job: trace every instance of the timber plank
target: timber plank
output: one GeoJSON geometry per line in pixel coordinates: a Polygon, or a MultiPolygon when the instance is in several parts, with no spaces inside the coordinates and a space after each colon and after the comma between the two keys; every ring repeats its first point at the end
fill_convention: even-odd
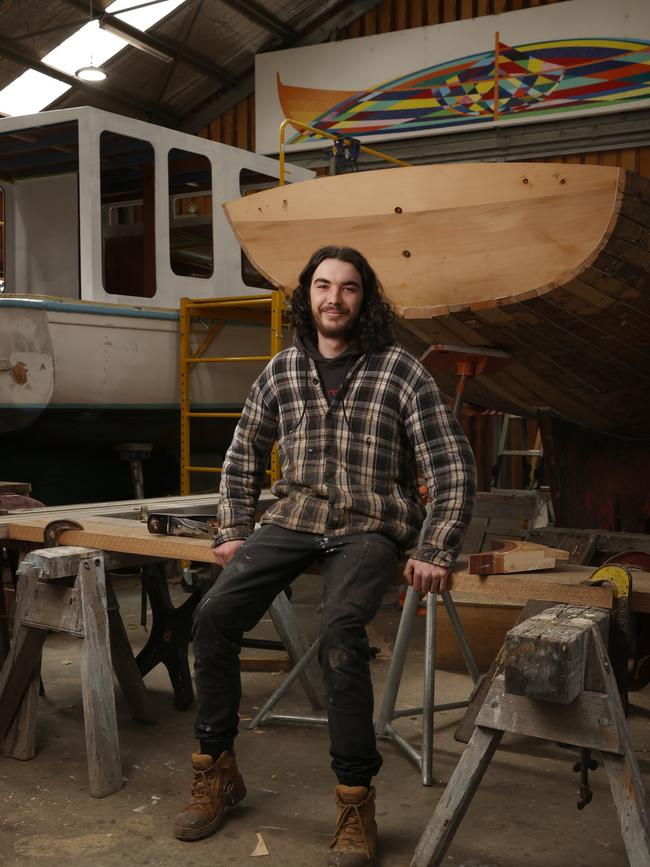
{"type": "MultiPolygon", "coordinates": [[[[586,567],[572,567],[540,573],[484,577],[472,576],[468,573],[466,559],[461,558],[452,577],[451,589],[455,592],[471,594],[474,600],[490,602],[497,600],[517,604],[524,604],[530,599],[565,602],[611,608],[611,592],[608,588],[587,587],[580,584],[594,572],[586,567]]],[[[109,551],[142,555],[158,559],[192,560],[209,563],[214,563],[209,541],[182,537],[154,536],[148,533],[145,525],[135,521],[84,516],[84,531],[67,531],[63,537],[68,543],[109,551]]],[[[51,518],[44,516],[22,516],[18,519],[16,515],[0,520],[0,527],[5,521],[11,539],[42,543],[42,530],[51,518]]],[[[633,611],[650,611],[650,573],[636,573],[632,601],[633,611]]]]}
{"type": "MultiPolygon", "coordinates": [[[[137,521],[116,518],[88,517],[84,516],[83,521],[84,530],[71,530],[62,534],[62,541],[69,545],[162,558],[195,560],[210,563],[214,562],[209,540],[154,535],[149,533],[145,524],[137,521]]],[[[27,516],[18,518],[14,515],[8,525],[9,538],[38,543],[43,543],[43,530],[49,521],[50,517],[27,516]]]]}
{"type": "Polygon", "coordinates": [[[569,705],[537,700],[523,696],[508,694],[505,690],[505,677],[499,674],[493,681],[487,697],[476,719],[476,725],[552,741],[558,741],[589,749],[597,749],[622,755],[623,749],[618,732],[610,715],[607,694],[585,691],[569,705]]]}

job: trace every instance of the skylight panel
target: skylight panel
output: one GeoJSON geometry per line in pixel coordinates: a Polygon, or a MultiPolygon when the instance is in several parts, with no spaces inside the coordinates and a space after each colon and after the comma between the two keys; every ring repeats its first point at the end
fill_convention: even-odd
{"type": "MultiPolygon", "coordinates": [[[[101,66],[125,47],[128,43],[119,37],[100,28],[99,21],[89,21],[73,34],[62,42],[42,59],[44,63],[69,75],[74,75],[77,70],[90,64],[101,66]]],[[[33,70],[28,70],[0,91],[0,113],[8,115],[30,114],[44,109],[71,87],[47,75],[33,70]]],[[[135,5],[135,0],[117,0],[105,10],[143,33],[183,4],[187,0],[170,0],[121,13],[120,9],[127,9],[135,5]]]]}
{"type": "Polygon", "coordinates": [[[148,29],[160,20],[168,15],[185,2],[187,0],[171,0],[153,5],[146,6],[140,9],[134,9],[123,14],[119,14],[119,10],[135,6],[134,0],[118,0],[107,7],[106,12],[114,15],[125,22],[143,31],[148,29]]]}
{"type": "Polygon", "coordinates": [[[51,103],[69,89],[68,85],[49,76],[32,69],[26,71],[0,91],[0,113],[7,115],[23,115],[38,112],[51,103]]]}

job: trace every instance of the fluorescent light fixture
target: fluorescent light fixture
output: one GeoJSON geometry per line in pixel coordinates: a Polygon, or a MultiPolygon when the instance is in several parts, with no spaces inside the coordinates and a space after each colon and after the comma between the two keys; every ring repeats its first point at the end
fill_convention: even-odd
{"type": "MultiPolygon", "coordinates": [[[[70,75],[74,75],[93,66],[97,70],[127,45],[126,39],[99,28],[98,20],[87,23],[43,58],[43,62],[70,75]]],[[[23,115],[41,111],[71,88],[66,84],[34,70],[28,70],[4,88],[0,89],[0,112],[7,115],[23,115]]],[[[187,0],[170,0],[140,8],[131,9],[122,15],[119,10],[134,6],[134,0],[116,0],[105,11],[144,32],[183,4],[187,0]]]]}
{"type": "Polygon", "coordinates": [[[84,25],[77,31],[44,57],[43,62],[70,75],[76,75],[76,70],[90,66],[100,66],[126,46],[124,41],[102,31],[97,19],[84,25]]]}
{"type": "Polygon", "coordinates": [[[109,34],[111,34],[124,41],[130,45],[164,62],[171,62],[173,59],[172,55],[162,50],[156,48],[141,40],[134,34],[128,34],[123,32],[108,20],[99,19],[99,25],[102,30],[109,34]]]}
{"type": "Polygon", "coordinates": [[[94,82],[100,82],[105,80],[107,76],[106,72],[99,67],[95,66],[92,63],[88,66],[82,67],[75,71],[75,76],[83,81],[94,82]]]}

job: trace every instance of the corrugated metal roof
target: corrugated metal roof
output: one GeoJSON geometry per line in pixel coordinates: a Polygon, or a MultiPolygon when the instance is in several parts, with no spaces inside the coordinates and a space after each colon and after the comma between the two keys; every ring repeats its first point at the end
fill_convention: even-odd
{"type": "MultiPolygon", "coordinates": [[[[83,90],[74,86],[49,107],[62,108],[87,104],[181,127],[185,118],[208,100],[223,95],[252,73],[255,53],[289,47],[300,41],[314,24],[322,24],[331,15],[338,15],[337,26],[341,26],[340,17],[348,8],[352,15],[358,6],[372,7],[379,2],[343,2],[336,0],[188,0],[142,35],[145,48],[128,46],[103,65],[108,73],[107,81],[83,90]],[[147,44],[152,44],[173,58],[168,63],[146,51],[147,44]]],[[[9,84],[89,20],[89,0],[0,0],[0,89],[9,84]]],[[[102,18],[111,0],[94,0],[94,17],[102,18]]],[[[147,0],[133,0],[133,6],[147,0]]],[[[120,25],[110,16],[104,19],[120,25]]]]}

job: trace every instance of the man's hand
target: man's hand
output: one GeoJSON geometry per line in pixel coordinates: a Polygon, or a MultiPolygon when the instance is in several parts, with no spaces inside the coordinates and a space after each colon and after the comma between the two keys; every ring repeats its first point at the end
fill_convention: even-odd
{"type": "Polygon", "coordinates": [[[407,584],[412,585],[415,590],[423,595],[430,591],[434,593],[441,593],[447,589],[451,569],[439,566],[423,561],[415,559],[408,559],[403,573],[406,580],[407,584]]]}
{"type": "Polygon", "coordinates": [[[233,539],[225,542],[212,550],[214,558],[218,565],[225,568],[235,555],[244,543],[244,539],[233,539]]]}

